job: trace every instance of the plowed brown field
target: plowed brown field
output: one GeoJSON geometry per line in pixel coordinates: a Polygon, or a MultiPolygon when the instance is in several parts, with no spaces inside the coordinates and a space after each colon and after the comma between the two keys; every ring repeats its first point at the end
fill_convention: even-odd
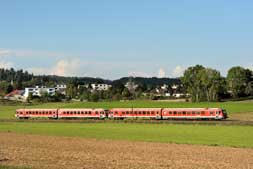
{"type": "Polygon", "coordinates": [[[154,169],[169,168],[173,169],[198,168],[206,168],[210,169],[215,168],[237,168],[248,169],[253,168],[253,149],[240,148],[218,147],[176,144],[162,143],[140,142],[119,141],[88,139],[79,138],[61,137],[16,134],[12,133],[0,133],[0,165],[20,166],[24,166],[41,169],[41,168],[78,169],[96,169],[103,168],[107,169],[118,168],[154,169]]]}

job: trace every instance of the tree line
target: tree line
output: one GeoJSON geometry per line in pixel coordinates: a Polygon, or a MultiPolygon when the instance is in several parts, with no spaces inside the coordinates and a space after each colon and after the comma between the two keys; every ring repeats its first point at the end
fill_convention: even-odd
{"type": "Polygon", "coordinates": [[[185,89],[185,92],[190,93],[192,102],[209,101],[219,101],[222,99],[231,97],[233,98],[248,97],[253,96],[253,72],[250,70],[239,66],[233,67],[229,69],[226,77],[222,77],[219,71],[211,68],[207,68],[201,65],[196,65],[185,70],[184,74],[181,78],[182,83],[185,89]]]}
{"type": "MultiPolygon", "coordinates": [[[[115,80],[108,80],[99,78],[85,77],[67,77],[48,75],[44,75],[38,76],[31,74],[26,71],[20,70],[15,71],[13,68],[9,69],[0,69],[0,95],[4,95],[15,89],[23,89],[26,87],[33,87],[37,85],[42,86],[53,87],[58,84],[67,84],[66,95],[59,95],[60,99],[58,99],[58,93],[52,100],[69,99],[76,99],[92,101],[107,100],[136,99],[157,99],[156,92],[156,88],[164,84],[169,85],[167,92],[172,93],[172,85],[176,84],[180,87],[176,90],[178,92],[190,95],[190,99],[194,102],[209,101],[220,101],[224,99],[231,98],[235,99],[245,97],[253,97],[253,72],[250,70],[239,66],[233,67],[229,69],[226,77],[223,77],[219,71],[211,68],[207,68],[201,65],[196,65],[186,69],[182,77],[180,78],[162,78],[126,77],[115,80]],[[91,86],[85,87],[85,84],[91,84],[93,83],[103,83],[112,85],[113,86],[106,91],[92,91],[91,86]],[[128,88],[123,85],[130,81],[138,86],[135,88],[128,88]]],[[[39,100],[50,100],[46,94],[39,100]]]]}

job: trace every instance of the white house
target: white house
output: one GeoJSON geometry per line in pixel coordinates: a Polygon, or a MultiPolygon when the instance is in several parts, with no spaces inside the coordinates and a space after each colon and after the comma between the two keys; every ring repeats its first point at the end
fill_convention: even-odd
{"type": "Polygon", "coordinates": [[[66,95],[66,90],[67,86],[64,84],[60,84],[62,85],[56,85],[55,90],[55,91],[64,95],[66,95]]]}
{"type": "Polygon", "coordinates": [[[178,87],[178,85],[175,85],[175,84],[170,87],[174,90],[176,90],[178,87]]]}
{"type": "Polygon", "coordinates": [[[133,92],[134,91],[138,88],[139,85],[134,83],[133,81],[129,81],[124,85],[128,90],[133,92]]]}
{"type": "Polygon", "coordinates": [[[37,86],[34,88],[25,88],[24,96],[26,99],[29,95],[30,92],[32,95],[32,96],[36,96],[40,97],[43,93],[49,93],[47,94],[52,96],[55,95],[56,89],[54,88],[48,88],[45,86],[37,86]]]}
{"type": "Polygon", "coordinates": [[[94,90],[101,91],[105,91],[109,89],[109,88],[113,86],[106,84],[91,84],[92,89],[94,90]]]}

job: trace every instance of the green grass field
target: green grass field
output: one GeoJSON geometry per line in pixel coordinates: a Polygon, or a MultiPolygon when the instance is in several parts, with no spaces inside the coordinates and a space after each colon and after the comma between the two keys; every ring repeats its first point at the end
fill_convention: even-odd
{"type": "Polygon", "coordinates": [[[201,125],[159,124],[150,124],[108,123],[42,123],[14,122],[2,122],[0,125],[0,132],[12,132],[26,134],[51,135],[52,136],[62,136],[79,137],[101,139],[108,139],[136,141],[165,142],[169,142],[176,143],[210,145],[221,146],[244,147],[253,147],[253,126],[222,126],[218,125],[214,126],[205,125],[201,125]]]}
{"type": "MultiPolygon", "coordinates": [[[[11,132],[29,134],[78,137],[102,139],[111,139],[136,141],[168,142],[190,144],[213,145],[221,146],[244,147],[253,147],[253,126],[251,125],[246,126],[234,125],[216,125],[180,124],[157,124],[117,123],[68,123],[60,122],[54,123],[51,121],[43,123],[34,121],[24,122],[0,122],[0,132],[11,132]]],[[[14,105],[10,106],[4,105],[0,105],[0,120],[10,119],[14,119],[15,109],[20,108],[103,108],[107,109],[117,107],[221,107],[226,109],[230,116],[235,115],[243,115],[247,113],[247,117],[252,117],[250,113],[253,113],[253,101],[235,102],[207,103],[165,102],[151,101],[126,101],[124,102],[84,102],[62,103],[48,103],[30,106],[14,105]]]]}
{"type": "Polygon", "coordinates": [[[26,106],[20,105],[14,106],[0,105],[0,119],[14,119],[14,117],[15,109],[20,108],[106,108],[106,109],[118,107],[172,107],[218,107],[225,108],[229,114],[238,113],[240,113],[253,112],[253,102],[250,101],[246,102],[219,102],[203,103],[199,103],[177,102],[169,102],[147,101],[126,101],[124,102],[84,102],[62,103],[48,103],[30,106],[26,106]]]}

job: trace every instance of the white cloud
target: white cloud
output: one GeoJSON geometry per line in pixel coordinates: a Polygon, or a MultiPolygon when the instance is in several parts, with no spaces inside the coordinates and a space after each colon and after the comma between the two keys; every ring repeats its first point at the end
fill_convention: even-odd
{"type": "Polygon", "coordinates": [[[9,68],[13,68],[14,67],[14,63],[10,62],[1,61],[0,64],[0,68],[9,69],[9,68]]]}
{"type": "Polygon", "coordinates": [[[56,62],[56,64],[51,67],[47,68],[37,67],[28,68],[27,70],[37,75],[42,75],[46,74],[50,75],[67,76],[75,76],[80,75],[80,60],[78,59],[61,59],[56,62]]]}
{"type": "Polygon", "coordinates": [[[179,65],[175,67],[172,71],[171,75],[174,77],[178,77],[182,76],[185,70],[185,67],[179,66],[179,65]]]}
{"type": "Polygon", "coordinates": [[[132,71],[128,73],[128,76],[139,77],[152,77],[146,73],[142,72],[134,71],[132,71]]]}
{"type": "Polygon", "coordinates": [[[159,78],[163,78],[167,75],[166,74],[163,68],[160,68],[158,72],[158,76],[159,78]]]}

